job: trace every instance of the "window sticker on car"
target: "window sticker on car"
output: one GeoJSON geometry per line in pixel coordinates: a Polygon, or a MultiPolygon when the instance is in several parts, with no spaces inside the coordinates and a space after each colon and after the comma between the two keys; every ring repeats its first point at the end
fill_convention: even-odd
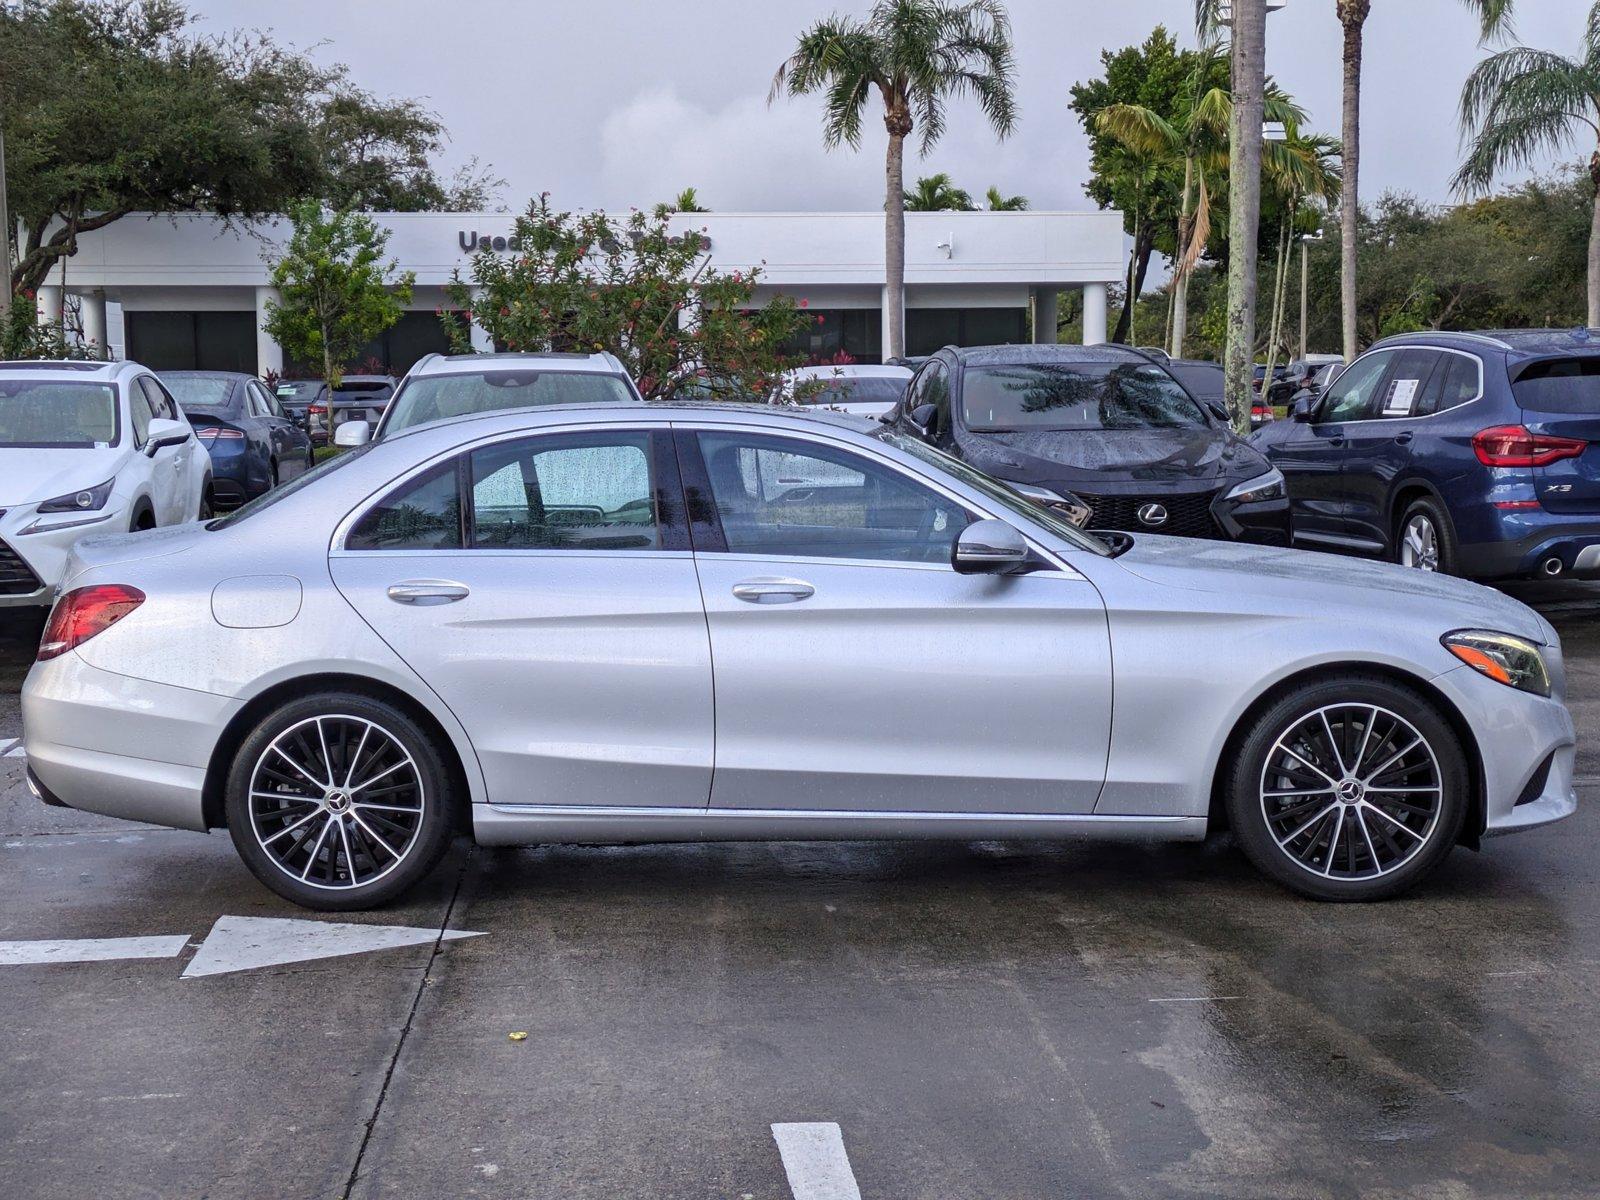
{"type": "Polygon", "coordinates": [[[1383,410],[1383,416],[1399,416],[1410,415],[1414,408],[1416,396],[1420,388],[1421,381],[1417,379],[1397,379],[1392,385],[1383,410]]]}

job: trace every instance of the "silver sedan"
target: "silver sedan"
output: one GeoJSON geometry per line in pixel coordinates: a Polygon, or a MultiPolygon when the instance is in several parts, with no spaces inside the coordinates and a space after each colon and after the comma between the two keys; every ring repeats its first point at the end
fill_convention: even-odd
{"type": "Polygon", "coordinates": [[[534,409],[427,424],[343,455],[222,519],[147,535],[90,539],[77,548],[22,698],[30,783],[45,802],[198,831],[226,828],[247,865],[271,889],[307,907],[347,911],[389,901],[429,873],[459,829],[487,845],[725,839],[1004,838],[1200,839],[1226,825],[1259,869],[1298,892],[1335,901],[1390,897],[1426,877],[1454,847],[1572,814],[1574,740],[1557,634],[1528,607],[1473,584],[1333,556],[1149,536],[1104,543],[926,444],[823,412],[631,405],[534,409]]]}

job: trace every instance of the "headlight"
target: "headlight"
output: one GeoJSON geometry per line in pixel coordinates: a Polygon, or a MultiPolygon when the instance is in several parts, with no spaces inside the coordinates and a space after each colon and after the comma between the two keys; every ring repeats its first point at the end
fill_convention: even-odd
{"type": "Polygon", "coordinates": [[[1226,494],[1225,501],[1240,503],[1256,503],[1283,499],[1286,494],[1285,478],[1279,470],[1274,469],[1265,474],[1237,485],[1226,494]]]}
{"type": "Polygon", "coordinates": [[[1551,691],[1549,675],[1539,647],[1526,639],[1507,634],[1488,631],[1464,630],[1445,635],[1440,641],[1454,656],[1482,674],[1503,684],[1541,696],[1549,696],[1551,691]]]}
{"type": "Polygon", "coordinates": [[[48,500],[38,505],[37,511],[42,514],[54,513],[98,511],[104,507],[108,500],[113,486],[113,480],[108,480],[98,485],[48,500]]]}

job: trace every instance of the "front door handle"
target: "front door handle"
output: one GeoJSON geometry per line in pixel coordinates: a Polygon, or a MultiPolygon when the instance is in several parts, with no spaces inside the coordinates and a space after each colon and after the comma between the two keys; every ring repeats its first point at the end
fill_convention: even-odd
{"type": "Polygon", "coordinates": [[[1342,435],[1335,435],[1329,439],[1329,445],[1336,448],[1344,445],[1346,438],[1342,435]]]}
{"type": "Polygon", "coordinates": [[[732,593],[739,600],[751,603],[763,604],[792,603],[807,599],[815,594],[815,588],[804,581],[786,578],[760,578],[743,581],[733,586],[732,593]]]}
{"type": "Polygon", "coordinates": [[[1403,445],[1409,444],[1413,441],[1414,435],[1412,432],[1402,432],[1394,437],[1395,443],[1403,445]]]}
{"type": "Polygon", "coordinates": [[[467,597],[471,591],[466,585],[450,581],[438,580],[408,580],[391,585],[387,590],[388,597],[398,603],[421,606],[437,605],[458,601],[467,597]]]}

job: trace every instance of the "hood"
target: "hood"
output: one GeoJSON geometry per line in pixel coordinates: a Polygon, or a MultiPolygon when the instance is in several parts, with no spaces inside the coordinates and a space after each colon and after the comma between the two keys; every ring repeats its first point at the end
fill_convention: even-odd
{"type": "Polygon", "coordinates": [[[115,476],[131,451],[96,450],[79,448],[42,449],[38,448],[10,448],[0,451],[0,508],[14,507],[41,502],[96,486],[115,476]]]}
{"type": "Polygon", "coordinates": [[[1271,469],[1259,453],[1227,430],[1209,426],[1197,428],[1059,431],[1040,430],[981,433],[966,432],[961,435],[963,457],[983,471],[1018,482],[1060,485],[1092,491],[1102,484],[1167,484],[1186,481],[1201,484],[1247,479],[1271,469]]]}
{"type": "Polygon", "coordinates": [[[1132,573],[1156,584],[1226,594],[1246,593],[1269,600],[1286,613],[1312,605],[1324,613],[1348,606],[1353,620],[1372,621],[1387,612],[1398,618],[1423,618],[1438,626],[1439,633],[1462,628],[1478,628],[1514,634],[1548,645],[1556,640],[1553,628],[1531,608],[1491,588],[1463,580],[1376,561],[1304,551],[1205,540],[1136,535],[1133,547],[1115,561],[1132,573]]]}

